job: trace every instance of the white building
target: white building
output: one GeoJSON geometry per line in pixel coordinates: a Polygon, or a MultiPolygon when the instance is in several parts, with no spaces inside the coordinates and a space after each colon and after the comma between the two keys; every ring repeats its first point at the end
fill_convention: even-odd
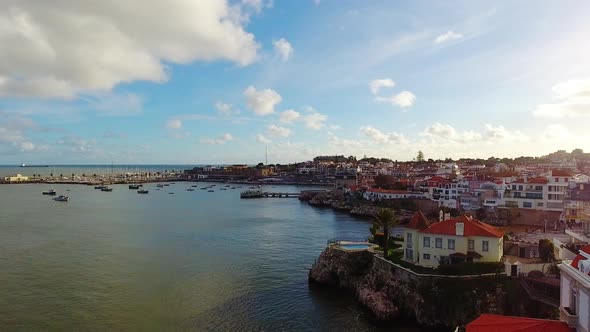
{"type": "Polygon", "coordinates": [[[21,175],[22,174],[17,174],[7,177],[6,177],[3,179],[7,182],[25,182],[29,181],[29,177],[21,175]]]}
{"type": "Polygon", "coordinates": [[[563,212],[564,206],[564,200],[572,175],[568,172],[560,170],[553,170],[548,175],[529,179],[520,179],[508,184],[509,193],[507,192],[500,205],[507,207],[563,212]]]}
{"type": "Polygon", "coordinates": [[[564,321],[571,327],[576,328],[578,332],[590,332],[590,245],[581,249],[579,253],[573,261],[565,261],[558,266],[561,271],[560,280],[560,318],[564,321]]]}
{"type": "Polygon", "coordinates": [[[426,219],[420,211],[414,216],[409,224],[405,226],[404,231],[405,240],[403,246],[405,260],[418,265],[435,268],[440,264],[450,264],[464,262],[499,262],[503,254],[503,231],[470,217],[464,216],[431,224],[426,219]]]}

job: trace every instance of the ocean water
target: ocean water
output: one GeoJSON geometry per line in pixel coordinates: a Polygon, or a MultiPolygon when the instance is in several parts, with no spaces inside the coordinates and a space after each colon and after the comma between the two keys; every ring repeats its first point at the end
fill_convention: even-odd
{"type": "MultiPolygon", "coordinates": [[[[362,238],[368,236],[369,223],[326,209],[315,209],[293,198],[239,199],[239,189],[219,190],[224,184],[217,184],[213,193],[205,190],[185,191],[191,183],[177,183],[157,191],[155,184],[146,184],[149,195],[140,195],[123,185],[115,185],[113,192],[102,192],[89,186],[55,185],[58,194],[69,194],[70,202],[57,202],[40,193],[50,187],[42,184],[0,185],[0,331],[71,330],[202,331],[370,331],[379,329],[346,291],[309,288],[306,273],[331,237],[362,238]]],[[[285,186],[269,187],[265,190],[298,191],[304,187],[285,186]]],[[[395,326],[398,331],[419,331],[415,326],[395,326]]]]}
{"type": "Polygon", "coordinates": [[[80,175],[84,174],[89,175],[98,174],[96,175],[115,174],[145,172],[159,172],[172,171],[181,172],[186,169],[191,169],[200,165],[183,165],[173,164],[171,165],[47,165],[47,167],[37,167],[34,165],[29,165],[32,167],[21,167],[18,165],[0,165],[0,178],[19,173],[26,176],[31,176],[34,174],[39,174],[42,176],[47,176],[51,174],[57,175],[62,174],[69,177],[72,174],[80,175]]]}

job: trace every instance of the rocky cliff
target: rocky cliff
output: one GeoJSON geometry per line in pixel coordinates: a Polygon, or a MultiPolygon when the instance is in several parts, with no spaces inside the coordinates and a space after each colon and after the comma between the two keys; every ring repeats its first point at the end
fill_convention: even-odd
{"type": "Polygon", "coordinates": [[[322,254],[309,272],[309,284],[328,285],[352,291],[360,303],[364,306],[379,320],[385,321],[400,318],[415,319],[419,324],[427,327],[450,328],[465,324],[474,319],[481,313],[505,314],[506,291],[504,286],[511,281],[501,277],[475,277],[467,278],[433,277],[422,277],[390,264],[368,252],[345,252],[337,249],[327,248],[322,254]]]}

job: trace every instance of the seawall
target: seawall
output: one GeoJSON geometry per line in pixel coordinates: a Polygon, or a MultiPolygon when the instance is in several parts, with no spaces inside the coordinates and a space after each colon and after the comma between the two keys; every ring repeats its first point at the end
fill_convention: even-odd
{"type": "MultiPolygon", "coordinates": [[[[484,313],[520,315],[527,316],[526,309],[530,304],[522,292],[517,281],[502,275],[484,276],[463,276],[458,278],[451,276],[423,276],[395,265],[367,251],[361,252],[348,252],[328,247],[320,256],[309,272],[309,285],[320,285],[340,288],[352,292],[359,302],[370,311],[377,320],[388,321],[399,319],[412,319],[422,326],[434,328],[453,329],[458,326],[462,326],[484,313]]],[[[543,317],[546,313],[542,313],[536,316],[543,317]]]]}

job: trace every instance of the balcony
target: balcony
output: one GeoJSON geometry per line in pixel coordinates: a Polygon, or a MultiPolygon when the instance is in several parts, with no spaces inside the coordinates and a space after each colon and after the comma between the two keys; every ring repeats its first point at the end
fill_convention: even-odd
{"type": "Polygon", "coordinates": [[[578,316],[569,312],[569,308],[565,307],[560,307],[560,320],[564,321],[570,328],[577,328],[578,322],[578,316]]]}

